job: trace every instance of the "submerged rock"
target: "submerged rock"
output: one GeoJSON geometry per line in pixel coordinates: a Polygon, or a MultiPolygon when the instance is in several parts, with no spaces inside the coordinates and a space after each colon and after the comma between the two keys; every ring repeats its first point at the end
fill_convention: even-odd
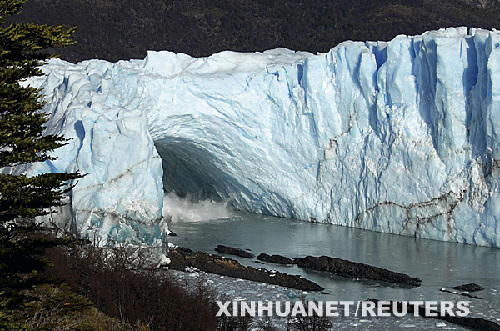
{"type": "Polygon", "coordinates": [[[474,295],[469,294],[469,292],[465,291],[464,292],[460,292],[455,290],[450,290],[445,288],[441,288],[440,290],[441,292],[453,294],[465,296],[469,298],[478,299],[483,299],[479,297],[474,295]]]}
{"type": "Polygon", "coordinates": [[[421,280],[417,278],[413,278],[405,274],[391,271],[386,269],[376,267],[361,263],[352,262],[347,260],[325,256],[317,257],[308,256],[304,258],[297,258],[296,260],[299,267],[312,269],[320,271],[327,271],[343,277],[354,278],[359,278],[383,281],[384,282],[414,286],[421,286],[421,280]]]}

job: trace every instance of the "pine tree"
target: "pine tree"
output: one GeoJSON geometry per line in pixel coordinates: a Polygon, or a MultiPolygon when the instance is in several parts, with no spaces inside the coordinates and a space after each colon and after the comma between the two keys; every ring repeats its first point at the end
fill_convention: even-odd
{"type": "Polygon", "coordinates": [[[52,159],[50,152],[65,144],[66,139],[59,135],[44,135],[45,126],[49,116],[42,111],[43,105],[39,100],[40,90],[29,87],[23,87],[20,83],[29,77],[42,75],[40,67],[44,60],[52,56],[47,53],[47,49],[72,44],[70,37],[74,29],[61,26],[50,26],[30,24],[7,24],[5,18],[18,13],[26,0],[0,0],[0,276],[0,329],[25,329],[23,313],[27,303],[34,300],[23,293],[43,281],[38,272],[43,270],[46,264],[43,255],[46,248],[61,244],[65,240],[39,238],[24,232],[34,228],[33,217],[47,214],[50,207],[62,204],[61,199],[68,187],[68,182],[81,176],[77,173],[51,173],[30,177],[23,174],[15,175],[6,170],[20,165],[52,159]],[[29,222],[19,223],[17,219],[25,219],[29,222]]]}
{"type": "MultiPolygon", "coordinates": [[[[26,0],[0,0],[0,168],[11,167],[34,162],[42,162],[53,159],[48,153],[65,144],[66,139],[60,135],[43,134],[49,116],[42,111],[43,103],[39,102],[40,90],[30,87],[24,87],[19,83],[27,78],[42,75],[40,68],[44,60],[55,56],[48,53],[48,49],[69,45],[73,43],[70,37],[75,29],[62,26],[37,25],[29,23],[7,24],[5,18],[18,13],[26,0]]],[[[68,182],[81,176],[77,173],[49,173],[31,177],[2,173],[0,177],[0,232],[5,233],[5,225],[16,218],[31,218],[47,214],[49,207],[61,205],[61,199],[68,189],[68,182]]]]}

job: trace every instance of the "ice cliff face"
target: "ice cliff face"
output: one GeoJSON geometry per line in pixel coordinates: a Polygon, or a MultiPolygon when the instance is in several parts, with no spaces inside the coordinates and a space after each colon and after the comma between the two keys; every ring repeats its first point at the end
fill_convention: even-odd
{"type": "Polygon", "coordinates": [[[95,60],[74,64],[52,59],[44,68],[47,75],[30,83],[42,87],[51,117],[47,131],[59,132],[72,139],[68,145],[56,151],[57,161],[34,166],[29,172],[78,170],[87,174],[72,191],[70,223],[83,236],[97,236],[103,240],[155,242],[166,231],[161,215],[163,190],[197,198],[226,199],[234,206],[248,211],[433,239],[500,246],[500,32],[460,28],[429,32],[417,37],[399,36],[388,43],[344,42],[325,54],[315,55],[280,49],[254,54],[224,52],[200,59],[168,52],[149,52],[146,59],[111,63],[95,60]]]}

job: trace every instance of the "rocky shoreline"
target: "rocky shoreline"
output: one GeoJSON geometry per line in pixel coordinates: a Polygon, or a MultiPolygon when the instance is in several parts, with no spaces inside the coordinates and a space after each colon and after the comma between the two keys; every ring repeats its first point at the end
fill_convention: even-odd
{"type": "Polygon", "coordinates": [[[334,258],[326,256],[316,257],[308,256],[304,258],[298,258],[296,259],[298,267],[313,269],[313,270],[329,272],[342,277],[351,278],[358,278],[381,281],[386,283],[399,284],[417,287],[421,285],[421,280],[418,278],[413,278],[405,274],[391,271],[386,269],[376,267],[362,263],[358,263],[338,258],[334,258]]]}
{"type": "Polygon", "coordinates": [[[421,280],[418,278],[413,278],[406,274],[392,271],[362,263],[353,262],[348,260],[323,256],[319,257],[307,256],[303,258],[289,258],[281,255],[262,253],[257,256],[258,260],[270,263],[289,265],[296,264],[298,267],[328,272],[342,277],[349,278],[364,279],[380,281],[386,283],[406,285],[413,287],[417,287],[421,285],[421,280]]]}
{"type": "MultiPolygon", "coordinates": [[[[235,260],[204,252],[195,252],[188,248],[169,248],[170,268],[176,270],[183,271],[187,268],[195,268],[205,272],[271,284],[308,291],[320,291],[325,289],[319,285],[300,276],[274,271],[270,271],[264,268],[245,267],[235,260]]],[[[421,282],[420,278],[413,278],[405,274],[361,263],[352,262],[347,260],[325,256],[317,257],[307,256],[303,258],[290,258],[279,255],[270,255],[266,253],[262,253],[257,256],[258,260],[270,263],[290,265],[296,264],[298,267],[327,272],[343,277],[349,278],[375,280],[387,283],[416,287],[420,286],[421,282]]],[[[218,253],[226,253],[245,258],[252,258],[256,256],[242,249],[222,245],[218,245],[215,249],[218,253]]]]}
{"type": "MultiPolygon", "coordinates": [[[[188,248],[170,248],[169,255],[171,261],[170,268],[183,271],[188,267],[211,273],[272,284],[309,291],[319,291],[324,290],[321,286],[302,277],[274,271],[270,271],[264,268],[245,267],[235,260],[203,252],[194,252],[188,248]]],[[[421,279],[411,277],[406,274],[396,272],[362,263],[353,262],[344,259],[322,256],[318,257],[308,256],[301,258],[290,258],[279,255],[270,255],[266,253],[262,253],[257,256],[258,260],[270,263],[290,265],[296,264],[298,267],[331,273],[341,277],[359,279],[373,280],[391,284],[417,287],[421,285],[421,279]]],[[[243,249],[221,245],[217,245],[215,251],[234,255],[245,258],[252,258],[256,256],[243,249]]]]}
{"type": "Polygon", "coordinates": [[[168,256],[171,261],[169,267],[175,270],[184,271],[188,268],[195,268],[199,270],[207,272],[235,278],[239,278],[259,282],[277,285],[290,288],[299,289],[305,291],[320,291],[324,289],[321,286],[300,276],[283,273],[275,271],[270,271],[264,268],[258,269],[251,267],[245,267],[235,260],[203,252],[195,252],[190,249],[178,247],[176,248],[170,248],[168,256]]]}
{"type": "MultiPolygon", "coordinates": [[[[188,248],[177,247],[170,248],[168,256],[171,260],[169,267],[174,270],[183,271],[200,271],[238,279],[241,279],[305,291],[322,291],[323,287],[302,277],[263,268],[245,267],[235,260],[217,255],[203,252],[195,252],[188,248]]],[[[316,257],[308,256],[301,258],[289,258],[281,255],[262,253],[257,256],[257,260],[269,263],[288,265],[295,265],[299,267],[324,272],[328,272],[343,277],[355,279],[365,279],[378,281],[389,284],[402,285],[406,287],[419,287],[422,281],[418,278],[414,278],[402,273],[395,272],[366,264],[325,256],[316,257]]],[[[417,315],[426,318],[436,318],[451,323],[469,328],[485,330],[500,330],[500,326],[494,322],[480,317],[462,317],[434,314],[436,312],[429,312],[422,308],[418,308],[417,315]]],[[[255,255],[239,248],[217,245],[216,252],[230,254],[252,259],[255,255]]],[[[483,287],[473,283],[453,287],[453,289],[460,290],[464,293],[479,291],[483,287]]],[[[408,313],[414,313],[414,308],[408,307],[408,313]]],[[[395,304],[400,305],[403,303],[390,301],[395,304]]],[[[440,292],[448,292],[443,287],[440,292]]],[[[379,301],[376,299],[368,299],[368,301],[379,301]]],[[[469,296],[478,299],[479,297],[469,296]]]]}
{"type": "Polygon", "coordinates": [[[221,245],[216,245],[218,246],[214,249],[219,253],[224,254],[230,254],[245,258],[251,258],[255,257],[255,255],[247,251],[240,248],[235,248],[227,246],[221,245]]]}

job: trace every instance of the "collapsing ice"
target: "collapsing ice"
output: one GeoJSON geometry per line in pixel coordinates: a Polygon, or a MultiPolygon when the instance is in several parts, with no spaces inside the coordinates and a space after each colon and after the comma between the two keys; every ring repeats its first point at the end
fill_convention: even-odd
{"type": "Polygon", "coordinates": [[[174,193],[169,193],[165,195],[163,202],[163,209],[162,214],[164,218],[173,222],[201,222],[219,219],[226,219],[232,216],[231,210],[227,206],[225,203],[215,203],[210,200],[205,200],[196,202],[192,202],[189,198],[180,198],[174,193]]]}
{"type": "Polygon", "coordinates": [[[387,43],[344,42],[325,54],[312,54],[281,49],[251,54],[224,52],[200,59],[168,52],[148,52],[146,59],[111,63],[95,60],[74,64],[52,59],[43,69],[48,75],[29,81],[32,85],[42,87],[51,117],[47,131],[61,133],[73,140],[56,152],[57,160],[35,165],[28,169],[29,174],[78,170],[86,174],[72,191],[70,208],[59,215],[83,237],[99,236],[105,245],[108,241],[156,243],[167,230],[161,215],[164,191],[201,200],[227,201],[231,206],[248,211],[420,237],[498,247],[500,243],[500,198],[499,194],[500,140],[500,32],[476,29],[457,28],[429,32],[417,37],[399,36],[387,43]]]}

